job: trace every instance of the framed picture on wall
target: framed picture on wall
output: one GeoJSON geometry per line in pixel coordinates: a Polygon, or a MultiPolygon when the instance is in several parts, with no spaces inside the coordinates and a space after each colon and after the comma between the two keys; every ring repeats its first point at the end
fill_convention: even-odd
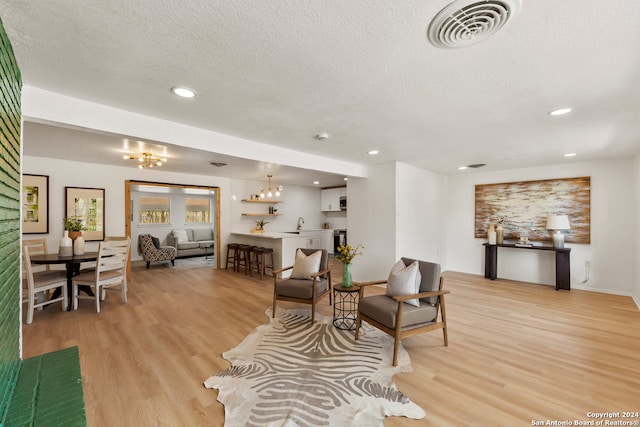
{"type": "Polygon", "coordinates": [[[22,174],[22,234],[47,234],[49,231],[49,217],[48,213],[49,209],[49,177],[44,175],[38,175],[22,174]]]}
{"type": "Polygon", "coordinates": [[[65,217],[81,217],[86,228],[82,234],[85,241],[103,241],[105,235],[104,228],[105,210],[104,212],[105,194],[105,189],[95,188],[65,187],[65,202],[66,210],[65,217]]]}

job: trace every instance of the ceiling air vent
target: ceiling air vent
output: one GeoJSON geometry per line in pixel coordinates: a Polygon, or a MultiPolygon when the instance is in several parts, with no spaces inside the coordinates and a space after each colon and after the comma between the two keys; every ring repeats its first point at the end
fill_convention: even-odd
{"type": "Polygon", "coordinates": [[[520,7],[520,0],[490,0],[484,1],[456,0],[438,13],[429,26],[428,33],[428,38],[435,46],[443,48],[460,48],[470,46],[486,40],[502,28],[515,17],[520,7]]]}
{"type": "Polygon", "coordinates": [[[228,165],[227,163],[221,162],[210,161],[209,163],[214,166],[218,167],[222,167],[228,165]]]}

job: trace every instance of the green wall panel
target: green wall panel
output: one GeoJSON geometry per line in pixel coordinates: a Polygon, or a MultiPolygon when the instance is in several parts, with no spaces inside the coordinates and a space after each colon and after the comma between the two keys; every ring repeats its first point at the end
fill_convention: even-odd
{"type": "Polygon", "coordinates": [[[20,326],[20,185],[20,122],[21,77],[10,42],[1,21],[0,22],[0,426],[3,425],[20,366],[19,342],[20,326]]]}

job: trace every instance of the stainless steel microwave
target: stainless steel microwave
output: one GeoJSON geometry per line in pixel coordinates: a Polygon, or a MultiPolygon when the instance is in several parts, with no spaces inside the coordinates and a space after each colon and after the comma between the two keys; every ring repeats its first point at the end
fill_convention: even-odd
{"type": "Polygon", "coordinates": [[[345,196],[341,196],[339,200],[340,210],[347,210],[347,197],[345,196]]]}

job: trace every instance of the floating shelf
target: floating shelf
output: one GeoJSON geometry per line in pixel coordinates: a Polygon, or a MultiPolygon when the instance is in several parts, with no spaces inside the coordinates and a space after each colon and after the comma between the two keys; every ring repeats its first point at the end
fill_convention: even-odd
{"type": "Polygon", "coordinates": [[[262,199],[258,200],[242,199],[243,202],[256,203],[269,203],[271,204],[280,203],[283,201],[281,200],[268,200],[262,199]]]}
{"type": "Polygon", "coordinates": [[[271,214],[267,213],[263,214],[259,213],[243,213],[240,215],[245,216],[257,216],[255,217],[264,216],[279,216],[283,214],[271,214]]]}

